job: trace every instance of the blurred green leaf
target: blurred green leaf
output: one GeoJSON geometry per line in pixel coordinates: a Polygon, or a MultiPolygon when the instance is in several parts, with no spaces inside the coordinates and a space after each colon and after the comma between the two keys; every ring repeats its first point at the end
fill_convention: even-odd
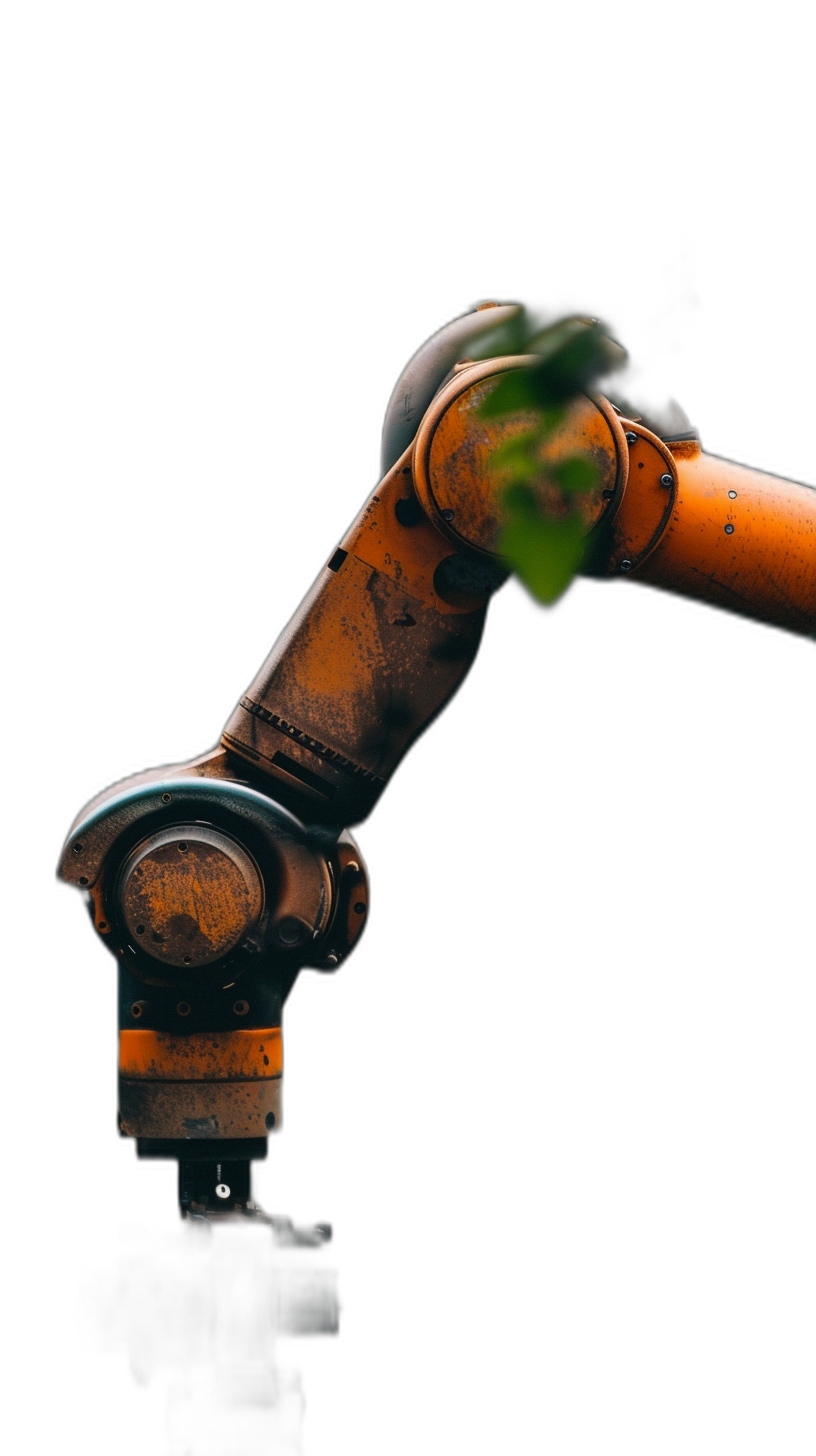
{"type": "Polygon", "coordinates": [[[530,366],[529,376],[533,392],[541,405],[562,404],[578,394],[586,392],[594,382],[622,362],[625,356],[621,349],[619,358],[602,324],[583,320],[566,320],[562,325],[556,325],[531,343],[531,351],[541,356],[540,361],[530,366]]]}
{"type": "Polygon", "coordinates": [[[509,513],[499,541],[499,549],[506,562],[536,599],[545,604],[553,604],[569,586],[581,564],[584,542],[584,521],[577,513],[563,518],[547,517],[540,513],[525,510],[509,513]]]}
{"type": "Polygon", "coordinates": [[[509,482],[520,479],[528,479],[538,467],[537,453],[541,438],[540,431],[537,429],[525,432],[506,441],[493,452],[490,458],[491,467],[504,476],[509,482]]]}
{"type": "Polygon", "coordinates": [[[497,384],[486,397],[480,407],[479,413],[482,418],[493,418],[523,410],[537,409],[540,404],[539,396],[533,377],[533,370],[520,368],[500,375],[497,384]]]}
{"type": "Polygon", "coordinates": [[[542,459],[541,447],[566,418],[568,407],[579,395],[591,393],[598,381],[625,362],[626,354],[599,320],[575,315],[542,327],[525,310],[485,339],[480,357],[528,356],[529,362],[502,374],[478,410],[483,419],[497,419],[524,411],[535,413],[535,425],[499,446],[490,457],[490,466],[504,480],[503,503],[506,517],[498,547],[507,564],[540,602],[551,604],[562,595],[581,566],[587,527],[583,515],[570,505],[571,497],[597,488],[599,477],[595,463],[586,455],[574,454],[555,460],[542,459]],[[550,487],[541,501],[541,485],[550,487]]]}
{"type": "Polygon", "coordinates": [[[538,506],[535,492],[529,484],[518,483],[508,487],[504,494],[504,503],[507,511],[519,515],[526,514],[534,516],[538,513],[538,506]]]}
{"type": "Polygon", "coordinates": [[[564,493],[570,494],[590,491],[597,486],[599,477],[597,467],[586,455],[576,455],[565,458],[550,468],[550,473],[564,493]]]}
{"type": "Polygon", "coordinates": [[[541,335],[562,321],[560,314],[545,314],[532,309],[520,309],[512,318],[501,320],[471,353],[472,360],[492,360],[503,354],[525,354],[530,345],[541,335]]]}

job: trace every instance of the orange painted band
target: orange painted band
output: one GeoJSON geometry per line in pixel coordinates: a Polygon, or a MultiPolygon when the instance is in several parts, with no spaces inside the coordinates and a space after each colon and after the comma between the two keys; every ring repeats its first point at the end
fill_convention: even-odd
{"type": "Polygon", "coordinates": [[[280,1027],[268,1028],[249,1028],[224,1032],[194,1033],[182,1035],[142,1028],[120,1030],[119,1051],[119,1071],[127,1078],[173,1081],[208,1081],[268,1079],[282,1074],[282,1040],[280,1027]]]}

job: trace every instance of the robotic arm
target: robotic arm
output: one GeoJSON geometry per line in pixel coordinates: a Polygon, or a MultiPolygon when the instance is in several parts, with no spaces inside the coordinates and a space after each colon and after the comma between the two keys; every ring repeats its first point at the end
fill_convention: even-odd
{"type": "MultiPolygon", "coordinates": [[[[119,964],[119,1121],[122,1134],[136,1139],[139,1156],[177,1158],[182,1212],[250,1208],[249,1161],[265,1156],[268,1132],[280,1124],[282,1007],[301,967],[333,970],[352,951],[365,923],[369,895],[365,866],[347,827],[367,817],[409,746],[455,692],[477,652],[489,599],[507,576],[497,551],[502,507],[490,457],[525,421],[481,418],[478,408],[503,372],[525,366],[525,358],[512,356],[473,363],[463,356],[477,339],[516,313],[513,306],[487,306],[450,323],[421,349],[402,374],[387,410],[383,439],[383,478],[313,586],[226,725],[219,748],[185,764],[149,771],[104,790],[74,821],[58,872],[87,893],[95,928],[119,964]]],[[[582,497],[589,571],[602,577],[623,574],[805,634],[816,633],[816,489],[705,454],[693,430],[665,438],[600,397],[579,397],[549,447],[557,454],[586,452],[596,464],[597,488],[582,497]]]]}
{"type": "MultiPolygon", "coordinates": [[[[186,1242],[210,1249],[213,1318],[201,1399],[236,1409],[253,1391],[257,1409],[268,1409],[267,1389],[287,1386],[275,1376],[275,1341],[286,1335],[287,1311],[269,1249],[325,1244],[328,1225],[300,1226],[257,1210],[251,1174],[283,1122],[283,1010],[302,969],[332,975],[356,948],[369,919],[369,877],[350,830],[368,818],[412,747],[455,696],[479,652],[491,602],[510,574],[497,549],[501,526],[501,488],[493,468],[494,449],[527,426],[524,418],[488,419],[477,408],[506,373],[530,362],[514,355],[475,361],[485,337],[506,310],[483,308],[444,328],[412,360],[393,393],[383,436],[382,478],[225,726],[219,746],[203,757],[115,784],[79,813],[61,857],[60,878],[81,894],[96,937],[117,963],[119,1135],[135,1143],[138,1158],[178,1162],[178,1200],[186,1242]]],[[[541,502],[554,508],[544,469],[549,460],[583,452],[596,466],[597,484],[582,500],[586,548],[577,573],[598,582],[645,585],[816,642],[816,491],[708,456],[678,409],[644,419],[611,385],[608,391],[577,396],[542,459],[541,502]]],[[[477,763],[503,771],[514,741],[498,711],[477,763]]],[[[195,1366],[207,1320],[185,1318],[182,1305],[175,1367],[195,1366]]],[[[144,1306],[153,1307],[152,1275],[144,1274],[144,1306]]]]}

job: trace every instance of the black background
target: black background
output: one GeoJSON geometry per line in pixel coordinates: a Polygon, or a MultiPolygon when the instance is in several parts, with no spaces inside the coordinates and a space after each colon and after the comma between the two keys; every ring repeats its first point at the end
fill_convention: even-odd
{"type": "MultiPolygon", "coordinates": [[[[333,1220],[344,1310],[341,1338],[305,1356],[314,1437],[388,1449],[403,1433],[453,1440],[486,1430],[516,1450],[531,1417],[635,1430],[658,1395],[665,1417],[693,1427],[707,1396],[745,1407],[797,1365],[787,1338],[801,1257],[801,1022],[812,935],[813,647],[783,634],[636,588],[578,584],[548,613],[511,583],[495,601],[482,654],[458,698],[413,752],[357,841],[372,876],[371,926],[340,977],[301,977],[286,1009],[286,1124],[255,1180],[266,1210],[333,1220]]],[[[71,190],[51,332],[53,487],[47,567],[48,624],[36,694],[51,763],[43,809],[51,878],[71,821],[91,796],[119,778],[207,751],[378,477],[383,420],[401,370],[426,339],[477,300],[532,302],[608,318],[641,370],[676,396],[710,453],[812,484],[812,358],[805,245],[757,236],[730,194],[696,227],[664,227],[650,187],[647,230],[616,226],[615,244],[576,217],[568,233],[502,227],[494,190],[480,230],[478,194],[424,216],[411,189],[365,200],[343,190],[303,207],[271,182],[260,199],[225,166],[214,189],[168,165],[161,175],[90,177],[71,190]]],[[[57,1326],[74,1389],[67,1410],[134,1403],[71,1348],[70,1279],[101,1245],[175,1219],[175,1168],[138,1162],[115,1134],[115,969],[90,935],[76,894],[53,885],[48,1013],[65,1048],[54,1128],[35,1135],[39,1199],[59,1216],[62,1255],[57,1326]]]]}

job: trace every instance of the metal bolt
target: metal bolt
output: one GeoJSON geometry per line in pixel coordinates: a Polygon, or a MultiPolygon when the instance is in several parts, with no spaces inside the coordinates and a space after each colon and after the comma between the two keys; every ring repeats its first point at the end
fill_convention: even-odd
{"type": "Polygon", "coordinates": [[[660,478],[660,484],[667,489],[672,487],[673,483],[673,479],[672,475],[668,473],[663,473],[660,478]]]}
{"type": "Polygon", "coordinates": [[[452,509],[446,509],[441,512],[442,519],[448,522],[452,521],[455,513],[452,509]]]}
{"type": "Polygon", "coordinates": [[[631,570],[633,565],[632,561],[628,559],[623,559],[620,564],[620,571],[627,571],[631,570]]]}
{"type": "Polygon", "coordinates": [[[627,431],[625,436],[626,440],[630,446],[637,443],[638,438],[637,434],[631,431],[627,431]]]}
{"type": "Polygon", "coordinates": [[[332,952],[326,956],[326,964],[332,966],[337,964],[339,959],[336,953],[332,952]]]}
{"type": "Polygon", "coordinates": [[[733,524],[729,523],[724,526],[725,534],[733,534],[735,529],[733,524]]]}

